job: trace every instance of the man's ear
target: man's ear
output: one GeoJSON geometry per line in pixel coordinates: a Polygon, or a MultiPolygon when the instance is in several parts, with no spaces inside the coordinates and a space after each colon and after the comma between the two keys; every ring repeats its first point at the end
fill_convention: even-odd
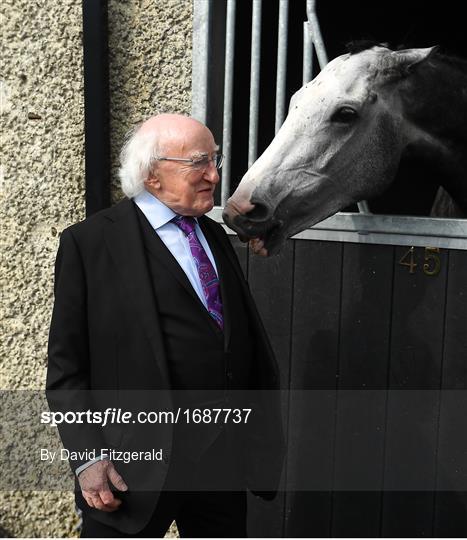
{"type": "Polygon", "coordinates": [[[161,186],[160,187],[160,182],[157,176],[157,174],[153,173],[148,177],[148,179],[144,181],[144,185],[147,191],[148,190],[159,190],[161,186]]]}

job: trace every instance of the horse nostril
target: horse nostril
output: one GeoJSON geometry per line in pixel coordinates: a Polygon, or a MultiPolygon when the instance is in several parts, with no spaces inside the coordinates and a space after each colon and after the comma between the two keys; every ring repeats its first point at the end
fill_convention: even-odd
{"type": "Polygon", "coordinates": [[[251,203],[254,204],[254,208],[245,215],[250,221],[257,222],[262,222],[268,220],[272,213],[272,209],[267,206],[264,202],[256,201],[251,200],[251,203]]]}

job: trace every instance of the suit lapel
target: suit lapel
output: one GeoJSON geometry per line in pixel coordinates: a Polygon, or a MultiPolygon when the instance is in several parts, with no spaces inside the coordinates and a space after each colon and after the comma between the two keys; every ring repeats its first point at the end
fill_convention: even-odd
{"type": "Polygon", "coordinates": [[[214,228],[211,227],[208,219],[202,217],[197,220],[203,232],[213,253],[215,259],[218,272],[220,285],[223,308],[224,328],[224,338],[225,348],[228,349],[231,333],[231,322],[228,290],[227,290],[225,277],[226,273],[225,269],[226,259],[226,251],[219,240],[218,235],[214,228]]]}
{"type": "Polygon", "coordinates": [[[170,251],[165,245],[158,235],[147,221],[143,214],[141,217],[141,224],[146,229],[148,241],[145,243],[147,248],[166,268],[171,275],[179,282],[195,301],[197,301],[204,311],[206,310],[185,273],[175,258],[170,251]]]}
{"type": "MultiPolygon", "coordinates": [[[[216,237],[223,248],[223,252],[226,253],[237,275],[247,303],[247,308],[252,319],[256,335],[255,344],[263,349],[266,358],[270,358],[269,367],[274,373],[274,384],[278,384],[279,378],[279,374],[277,364],[275,360],[275,356],[270,343],[268,336],[261,318],[240,265],[236,258],[235,253],[226,235],[220,235],[216,234],[216,237]]],[[[213,228],[207,220],[210,229],[213,228]]]]}
{"type": "Polygon", "coordinates": [[[141,323],[150,343],[162,375],[169,386],[170,380],[168,366],[163,344],[163,338],[151,283],[144,252],[140,229],[133,202],[126,199],[110,210],[107,215],[109,222],[104,232],[105,242],[114,261],[123,283],[127,290],[129,302],[133,303],[136,312],[139,316],[141,323]]]}
{"type": "MultiPolygon", "coordinates": [[[[216,324],[212,318],[196,292],[193,288],[187,276],[175,258],[141,212],[141,217],[140,221],[142,226],[146,231],[146,247],[165,267],[171,276],[175,278],[183,287],[196,303],[201,311],[201,316],[205,317],[206,322],[212,329],[214,333],[218,336],[218,330],[216,324]]],[[[137,208],[136,212],[140,212],[137,208]]]]}
{"type": "MultiPolygon", "coordinates": [[[[242,284],[242,288],[246,290],[246,285],[245,277],[239,263],[231,244],[227,237],[227,236],[218,234],[214,227],[210,224],[209,219],[203,218],[203,233],[205,228],[210,230],[215,237],[221,249],[223,254],[226,255],[237,276],[242,284]]],[[[221,224],[218,225],[222,226],[221,224]]]]}

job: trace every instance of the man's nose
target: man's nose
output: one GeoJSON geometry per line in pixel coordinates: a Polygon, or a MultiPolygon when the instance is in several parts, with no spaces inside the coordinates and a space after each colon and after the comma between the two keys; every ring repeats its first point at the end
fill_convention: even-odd
{"type": "Polygon", "coordinates": [[[210,161],[208,166],[205,171],[204,176],[207,179],[212,183],[218,183],[220,178],[218,170],[215,165],[213,161],[210,161]]]}

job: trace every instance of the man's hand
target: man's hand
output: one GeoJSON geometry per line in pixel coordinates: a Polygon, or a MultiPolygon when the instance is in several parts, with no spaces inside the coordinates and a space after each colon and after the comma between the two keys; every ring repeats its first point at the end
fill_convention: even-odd
{"type": "Polygon", "coordinates": [[[121,476],[117,472],[113,464],[107,460],[102,460],[93,464],[88,467],[78,475],[78,479],[82,492],[83,496],[90,507],[107,512],[112,512],[118,509],[122,501],[116,498],[109,487],[109,480],[115,488],[121,491],[126,491],[128,488],[121,476]]]}
{"type": "Polygon", "coordinates": [[[268,255],[267,249],[264,246],[264,241],[258,238],[254,238],[249,241],[249,245],[253,252],[257,255],[264,256],[262,257],[267,257],[268,255]]]}

